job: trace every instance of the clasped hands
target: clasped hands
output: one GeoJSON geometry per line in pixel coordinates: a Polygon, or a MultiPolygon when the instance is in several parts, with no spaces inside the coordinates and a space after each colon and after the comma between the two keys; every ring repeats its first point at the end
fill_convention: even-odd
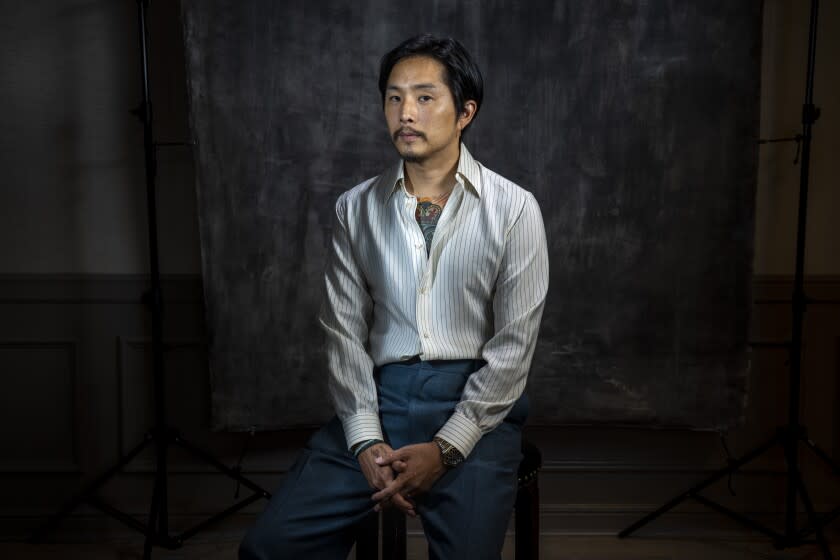
{"type": "Polygon", "coordinates": [[[378,443],[363,451],[358,458],[363,473],[371,487],[378,491],[371,496],[377,503],[374,508],[376,512],[393,505],[409,516],[416,517],[415,505],[410,499],[414,496],[429,490],[445,471],[439,447],[433,442],[405,446],[395,450],[385,443],[378,443]]]}

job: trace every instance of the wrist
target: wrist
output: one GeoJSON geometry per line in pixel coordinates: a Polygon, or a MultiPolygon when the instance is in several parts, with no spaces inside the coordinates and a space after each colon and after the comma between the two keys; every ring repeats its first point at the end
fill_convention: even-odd
{"type": "Polygon", "coordinates": [[[359,442],[352,447],[351,452],[353,453],[354,457],[358,458],[361,454],[363,452],[369,448],[379,443],[385,443],[379,439],[370,439],[359,442]]]}

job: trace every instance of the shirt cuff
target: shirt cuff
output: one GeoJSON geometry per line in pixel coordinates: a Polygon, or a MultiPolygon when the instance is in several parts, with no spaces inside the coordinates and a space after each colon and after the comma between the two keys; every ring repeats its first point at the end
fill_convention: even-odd
{"type": "Polygon", "coordinates": [[[455,412],[437,433],[436,436],[443,439],[457,448],[465,458],[469,455],[483,434],[478,426],[470,420],[464,415],[459,412],[455,412]]]}
{"type": "Polygon", "coordinates": [[[342,421],[348,450],[351,450],[354,445],[360,442],[375,439],[384,440],[379,418],[378,414],[370,412],[363,412],[346,418],[342,421]]]}

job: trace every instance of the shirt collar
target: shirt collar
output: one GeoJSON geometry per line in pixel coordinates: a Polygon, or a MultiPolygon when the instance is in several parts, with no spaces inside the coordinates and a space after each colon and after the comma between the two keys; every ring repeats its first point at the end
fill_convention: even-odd
{"type": "MultiPolygon", "coordinates": [[[[481,178],[481,168],[479,163],[471,155],[464,144],[460,143],[460,156],[458,166],[456,173],[456,179],[466,187],[471,188],[480,198],[482,189],[481,178]]],[[[386,173],[383,185],[384,189],[384,202],[387,202],[392,194],[399,188],[404,188],[404,162],[401,160],[386,173]]]]}

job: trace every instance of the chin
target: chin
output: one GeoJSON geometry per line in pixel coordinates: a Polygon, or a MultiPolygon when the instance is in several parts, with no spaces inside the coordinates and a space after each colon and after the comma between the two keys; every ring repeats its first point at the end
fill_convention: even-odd
{"type": "Polygon", "coordinates": [[[418,163],[422,162],[424,158],[422,156],[414,154],[400,154],[402,155],[402,159],[406,162],[413,163],[418,163]]]}
{"type": "Polygon", "coordinates": [[[422,161],[426,158],[421,154],[419,154],[410,148],[404,148],[400,149],[397,145],[397,150],[403,160],[412,163],[416,163],[422,161]]]}

